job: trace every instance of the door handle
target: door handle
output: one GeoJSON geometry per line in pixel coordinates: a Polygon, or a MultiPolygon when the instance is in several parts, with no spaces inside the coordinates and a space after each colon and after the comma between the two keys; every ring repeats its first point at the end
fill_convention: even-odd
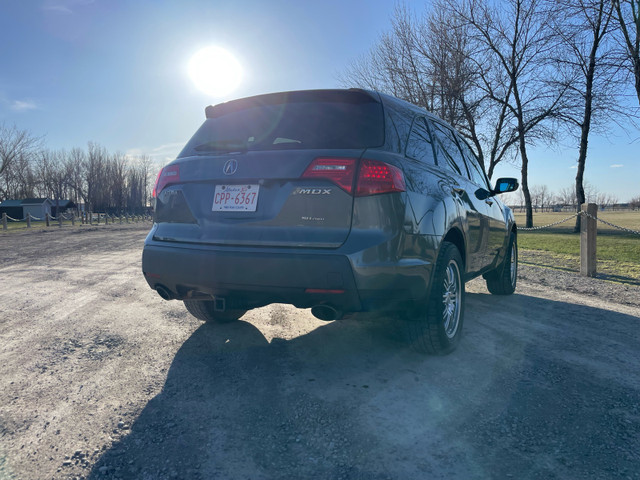
{"type": "Polygon", "coordinates": [[[492,206],[494,202],[488,199],[486,199],[485,202],[487,205],[492,206]]]}
{"type": "Polygon", "coordinates": [[[456,187],[452,188],[452,193],[459,195],[461,195],[466,192],[465,191],[463,188],[456,187]]]}

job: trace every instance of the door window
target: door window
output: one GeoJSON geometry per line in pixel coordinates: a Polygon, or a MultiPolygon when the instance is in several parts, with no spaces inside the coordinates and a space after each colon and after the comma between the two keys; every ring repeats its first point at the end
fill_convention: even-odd
{"type": "Polygon", "coordinates": [[[460,146],[470,174],[470,180],[485,189],[489,189],[486,177],[477,158],[466,142],[460,138],[458,138],[460,146]]]}

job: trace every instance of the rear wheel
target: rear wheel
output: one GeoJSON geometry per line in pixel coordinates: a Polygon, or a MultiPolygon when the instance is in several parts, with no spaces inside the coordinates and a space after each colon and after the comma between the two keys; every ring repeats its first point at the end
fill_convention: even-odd
{"type": "Polygon", "coordinates": [[[195,317],[206,322],[219,323],[228,323],[237,320],[245,314],[247,310],[235,310],[215,311],[215,302],[212,300],[183,300],[184,304],[189,313],[195,317]]]}
{"type": "Polygon", "coordinates": [[[464,301],[463,262],[460,254],[456,246],[448,242],[444,242],[437,260],[433,276],[431,293],[428,302],[407,318],[410,341],[416,350],[432,354],[447,354],[455,349],[461,338],[464,315],[464,301]]]}
{"type": "Polygon", "coordinates": [[[508,295],[513,294],[516,288],[517,280],[518,261],[517,240],[516,235],[512,232],[510,235],[508,248],[503,262],[497,269],[489,273],[485,277],[487,287],[490,293],[496,295],[508,295]]]}

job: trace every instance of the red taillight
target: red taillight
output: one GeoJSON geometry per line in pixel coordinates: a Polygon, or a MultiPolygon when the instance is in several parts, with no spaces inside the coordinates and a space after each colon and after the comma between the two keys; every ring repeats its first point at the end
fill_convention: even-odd
{"type": "MultiPolygon", "coordinates": [[[[403,173],[399,168],[377,160],[363,159],[360,164],[356,185],[355,196],[362,196],[372,195],[384,193],[401,192],[407,191],[403,173]]],[[[353,181],[357,160],[352,158],[316,158],[307,168],[301,178],[322,178],[330,180],[349,193],[353,193],[353,181]]]]}
{"type": "Polygon", "coordinates": [[[353,187],[353,181],[356,163],[356,159],[350,158],[316,158],[307,168],[301,178],[323,178],[331,181],[339,186],[346,191],[351,194],[353,187]]]}
{"type": "Polygon", "coordinates": [[[179,165],[169,165],[171,166],[164,167],[158,174],[152,196],[155,197],[168,185],[178,183],[180,180],[180,176],[179,165]]]}
{"type": "Polygon", "coordinates": [[[305,288],[305,293],[316,294],[341,294],[345,293],[345,290],[341,289],[317,289],[307,288],[306,290],[305,288]]]}
{"type": "Polygon", "coordinates": [[[403,173],[400,169],[396,167],[377,160],[363,159],[361,163],[357,181],[356,196],[364,196],[384,193],[401,192],[406,191],[406,186],[403,173]]]}

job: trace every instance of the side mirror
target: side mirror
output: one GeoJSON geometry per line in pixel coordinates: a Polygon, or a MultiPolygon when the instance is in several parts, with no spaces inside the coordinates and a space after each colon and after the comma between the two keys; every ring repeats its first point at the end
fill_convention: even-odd
{"type": "Polygon", "coordinates": [[[496,187],[492,190],[492,194],[496,195],[497,194],[501,194],[515,191],[519,188],[519,184],[516,178],[499,178],[496,182],[496,187]]]}

